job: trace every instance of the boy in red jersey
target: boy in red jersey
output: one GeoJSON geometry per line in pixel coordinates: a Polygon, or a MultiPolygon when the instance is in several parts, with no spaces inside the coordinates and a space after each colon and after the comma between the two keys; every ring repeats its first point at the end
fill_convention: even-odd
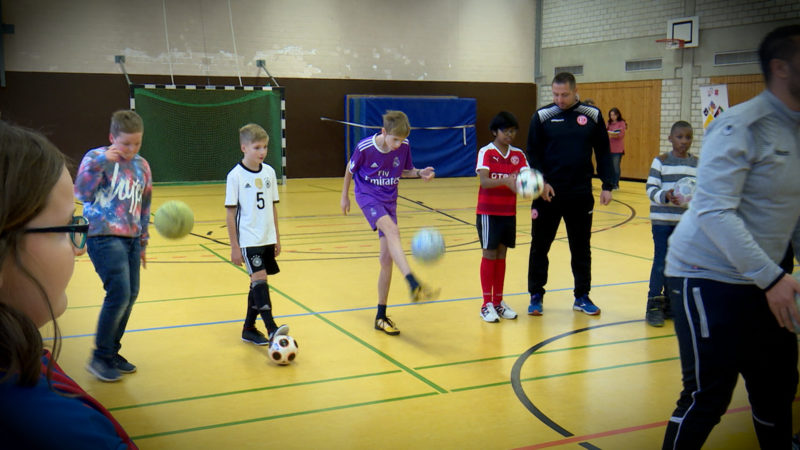
{"type": "Polygon", "coordinates": [[[516,175],[521,171],[530,170],[525,153],[511,144],[518,130],[518,122],[511,113],[501,111],[492,120],[489,127],[495,138],[492,142],[479,150],[476,169],[480,179],[477,208],[477,229],[482,251],[480,274],[483,298],[480,316],[485,322],[499,322],[499,317],[506,319],[514,319],[518,316],[503,300],[503,290],[505,271],[506,249],[515,247],[516,229],[516,175]]]}

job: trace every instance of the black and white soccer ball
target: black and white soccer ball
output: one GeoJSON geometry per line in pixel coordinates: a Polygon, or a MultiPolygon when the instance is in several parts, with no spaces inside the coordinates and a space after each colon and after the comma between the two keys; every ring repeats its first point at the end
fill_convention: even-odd
{"type": "Polygon", "coordinates": [[[279,335],[273,339],[268,349],[269,359],[275,363],[281,365],[287,365],[294,361],[298,353],[298,345],[295,339],[287,335],[279,335]]]}

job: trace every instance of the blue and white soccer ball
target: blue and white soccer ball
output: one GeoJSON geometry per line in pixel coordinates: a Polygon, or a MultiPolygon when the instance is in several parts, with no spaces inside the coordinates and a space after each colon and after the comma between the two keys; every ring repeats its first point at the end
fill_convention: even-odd
{"type": "Polygon", "coordinates": [[[688,207],[689,203],[693,197],[696,189],[696,177],[688,176],[682,178],[676,182],[673,188],[673,194],[678,201],[680,206],[688,207]]]}
{"type": "Polygon", "coordinates": [[[412,240],[411,245],[412,255],[418,260],[422,262],[429,263],[435,262],[443,256],[446,250],[444,240],[440,232],[434,228],[423,228],[416,233],[412,240]]]}
{"type": "Polygon", "coordinates": [[[543,175],[538,171],[534,169],[520,171],[516,177],[516,191],[518,195],[526,199],[535,199],[540,196],[544,185],[543,175]]]}

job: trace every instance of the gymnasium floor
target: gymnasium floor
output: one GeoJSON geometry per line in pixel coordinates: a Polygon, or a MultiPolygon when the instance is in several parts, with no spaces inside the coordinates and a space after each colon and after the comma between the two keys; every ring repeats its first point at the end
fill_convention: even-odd
{"type": "MultiPolygon", "coordinates": [[[[104,291],[87,256],[80,257],[69,289],[70,307],[60,320],[64,341],[60,365],[114,414],[142,449],[301,448],[432,448],[461,449],[564,448],[638,449],[659,448],[664,428],[681,388],[678,350],[671,321],[663,328],[651,328],[642,321],[653,248],[643,183],[623,181],[610,206],[596,206],[594,218],[592,299],[603,309],[599,318],[573,312],[568,250],[563,225],[551,252],[550,276],[543,317],[527,317],[527,261],[530,242],[529,204],[518,202],[518,248],[510,249],[505,286],[506,301],[521,314],[517,320],[492,324],[481,321],[479,271],[480,251],[474,226],[477,179],[401,180],[398,215],[405,245],[420,226],[436,226],[445,236],[448,253],[434,266],[411,265],[420,278],[443,289],[437,301],[411,304],[401,274],[395,270],[388,311],[402,332],[395,338],[374,330],[378,241],[355,206],[348,217],[339,211],[341,178],[291,180],[280,188],[281,273],[269,278],[277,323],[288,323],[301,348],[297,361],[288,367],[268,362],[265,349],[240,341],[248,284],[247,273],[228,262],[230,254],[224,220],[224,184],[154,187],[153,211],[166,200],[182,199],[194,209],[197,221],[192,236],[173,242],[153,234],[139,297],[123,340],[122,353],[140,369],[117,383],[101,383],[85,371],[104,291]]],[[[740,382],[729,410],[708,440],[709,449],[757,449],[745,392],[740,382]]]]}

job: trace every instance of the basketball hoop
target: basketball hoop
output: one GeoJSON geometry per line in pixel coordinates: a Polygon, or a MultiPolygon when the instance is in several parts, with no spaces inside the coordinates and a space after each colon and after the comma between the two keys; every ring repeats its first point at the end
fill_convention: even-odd
{"type": "Polygon", "coordinates": [[[656,42],[665,44],[665,49],[672,50],[683,49],[686,41],[682,39],[672,38],[666,38],[664,39],[660,39],[656,40],[656,42]]]}

